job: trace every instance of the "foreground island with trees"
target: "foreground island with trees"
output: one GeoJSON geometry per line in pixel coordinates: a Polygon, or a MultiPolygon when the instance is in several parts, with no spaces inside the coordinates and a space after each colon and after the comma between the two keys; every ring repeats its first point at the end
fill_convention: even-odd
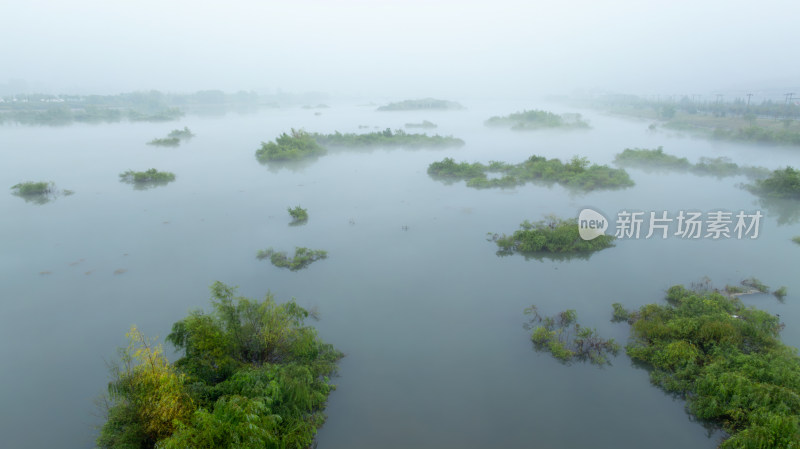
{"type": "Polygon", "coordinates": [[[129,331],[129,345],[120,351],[120,361],[112,365],[105,413],[107,418],[97,440],[98,447],[111,449],[158,448],[168,449],[201,448],[306,448],[312,445],[317,430],[326,419],[323,411],[328,395],[335,388],[329,381],[342,354],[319,338],[315,329],[304,324],[310,313],[292,300],[279,305],[270,293],[261,301],[238,296],[234,288],[217,281],[211,286],[213,310],[209,313],[198,310],[174,324],[167,339],[182,355],[175,363],[168,363],[161,346],[148,339],[134,327],[129,331]]]}

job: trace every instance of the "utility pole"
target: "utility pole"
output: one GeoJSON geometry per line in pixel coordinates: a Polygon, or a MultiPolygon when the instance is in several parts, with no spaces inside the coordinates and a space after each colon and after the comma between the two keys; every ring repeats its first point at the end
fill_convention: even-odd
{"type": "Polygon", "coordinates": [[[749,107],[750,104],[750,100],[753,95],[752,93],[748,93],[747,95],[746,93],[747,99],[747,106],[749,107]]]}
{"type": "Polygon", "coordinates": [[[721,104],[721,100],[723,96],[723,94],[716,94],[717,100],[718,105],[720,102],[721,104]]]}
{"type": "Polygon", "coordinates": [[[791,101],[794,94],[795,93],[788,93],[784,94],[786,98],[785,99],[785,104],[787,104],[788,105],[791,101]]]}

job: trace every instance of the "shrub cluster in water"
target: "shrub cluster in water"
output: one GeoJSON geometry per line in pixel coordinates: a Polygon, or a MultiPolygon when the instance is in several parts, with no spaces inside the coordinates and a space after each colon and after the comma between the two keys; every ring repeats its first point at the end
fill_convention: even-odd
{"type": "Polygon", "coordinates": [[[160,172],[154,168],[152,168],[145,171],[138,171],[128,170],[120,174],[121,181],[131,183],[166,183],[175,180],[175,174],[170,172],[160,172]]]}
{"type": "Polygon", "coordinates": [[[427,120],[424,120],[420,123],[406,123],[404,126],[407,128],[437,128],[436,124],[427,120]]]}
{"type": "Polygon", "coordinates": [[[293,219],[292,224],[298,224],[303,223],[307,221],[309,216],[307,210],[302,208],[299,205],[294,208],[287,208],[288,212],[293,219]]]}
{"type": "Polygon", "coordinates": [[[163,138],[156,138],[147,143],[150,145],[163,146],[180,146],[181,141],[190,139],[195,136],[187,126],[182,129],[177,129],[173,130],[169,133],[167,137],[163,138]]]}
{"type": "Polygon", "coordinates": [[[549,215],[546,220],[532,223],[527,220],[520,225],[521,229],[516,231],[511,235],[490,234],[490,239],[498,245],[500,254],[512,254],[516,252],[525,254],[541,252],[552,253],[577,253],[598,251],[613,246],[614,236],[610,235],[601,235],[591,240],[584,240],[580,237],[577,219],[560,219],[549,215]]]}
{"type": "Polygon", "coordinates": [[[326,153],[326,147],[361,148],[396,147],[417,148],[456,147],[465,145],[463,140],[449,136],[430,136],[423,134],[407,133],[402,130],[393,131],[388,128],[383,131],[361,134],[336,132],[332,134],[309,133],[303,130],[292,129],[291,134],[284,133],[273,142],[266,143],[262,142],[260,149],[256,151],[256,156],[260,162],[297,160],[319,156],[326,153]]]}
{"type": "Polygon", "coordinates": [[[487,165],[479,163],[455,162],[451,157],[430,164],[427,171],[430,176],[447,181],[466,179],[468,187],[479,188],[501,187],[508,188],[531,182],[550,184],[557,183],[569,188],[586,191],[597,189],[619,188],[632,186],[633,182],[624,169],[616,169],[603,165],[591,164],[586,158],[575,156],[566,164],[557,159],[549,159],[535,155],[525,161],[516,165],[495,161],[487,165]],[[500,173],[502,177],[488,178],[487,173],[500,173]]]}
{"type": "Polygon", "coordinates": [[[786,448],[800,446],[800,361],[795,350],[782,344],[778,337],[783,326],[775,315],[743,305],[737,298],[725,296],[715,291],[689,290],[682,286],[672,286],[666,294],[667,305],[649,304],[636,311],[628,311],[618,304],[614,306],[616,320],[624,320],[631,324],[632,342],[625,348],[630,357],[651,366],[650,376],[653,383],[671,392],[682,394],[687,399],[689,411],[699,418],[719,423],[732,436],[721,444],[721,448],[786,448]]]}
{"type": "Polygon", "coordinates": [[[213,313],[196,311],[174,325],[167,339],[182,355],[173,365],[168,362],[161,347],[148,340],[134,327],[129,334],[129,346],[120,351],[120,363],[112,367],[112,380],[109,384],[109,405],[106,421],[97,440],[98,447],[111,449],[254,448],[310,448],[317,430],[326,419],[323,411],[328,396],[335,387],[329,383],[328,376],[335,372],[337,361],[343,356],[336,349],[320,340],[315,329],[303,323],[310,314],[292,300],[278,305],[271,294],[261,301],[235,296],[235,289],[218,282],[211,286],[213,313]]]}
{"type": "Polygon", "coordinates": [[[595,329],[582,327],[578,324],[576,311],[571,309],[561,312],[553,317],[540,317],[536,305],[525,309],[524,313],[531,316],[530,322],[525,326],[533,329],[531,337],[535,348],[539,351],[547,350],[556,358],[564,362],[575,360],[588,361],[594,364],[601,365],[610,364],[607,354],[616,355],[622,347],[612,339],[605,340],[599,337],[595,329]]]}
{"type": "Polygon", "coordinates": [[[767,176],[770,170],[762,167],[741,166],[724,157],[710,158],[702,156],[697,164],[691,164],[687,159],[664,153],[662,146],[655,149],[628,148],[615,156],[614,163],[621,166],[682,171],[686,171],[701,175],[710,175],[719,177],[743,175],[755,178],[767,176]]]}
{"type": "Polygon", "coordinates": [[[321,146],[317,142],[311,134],[303,130],[298,130],[292,129],[290,134],[283,133],[273,142],[261,143],[261,148],[256,151],[256,156],[258,160],[262,162],[275,161],[289,161],[318,156],[325,154],[326,150],[321,146]]]}
{"type": "Polygon", "coordinates": [[[756,194],[772,198],[777,198],[800,199],[800,171],[791,167],[787,167],[773,171],[769,177],[757,180],[752,184],[746,186],[747,189],[756,194]]]}
{"type": "Polygon", "coordinates": [[[506,116],[494,116],[485,121],[485,125],[490,126],[510,126],[512,130],[531,130],[549,128],[568,128],[572,129],[585,128],[589,128],[589,124],[581,119],[581,114],[569,114],[559,115],[548,111],[540,110],[523,110],[523,111],[510,114],[506,116]]]}
{"type": "Polygon", "coordinates": [[[32,202],[38,204],[46,204],[61,194],[68,196],[74,193],[72,190],[58,190],[53,182],[35,182],[29,181],[19,183],[11,187],[12,194],[21,198],[28,202],[32,202]]]}
{"type": "Polygon", "coordinates": [[[425,134],[410,133],[400,130],[392,131],[389,127],[382,131],[361,134],[347,133],[343,134],[337,131],[333,134],[311,134],[319,144],[328,147],[349,147],[353,148],[382,147],[429,148],[444,147],[459,147],[464,145],[464,140],[450,136],[443,136],[437,135],[429,136],[425,134]]]}
{"type": "Polygon", "coordinates": [[[304,247],[296,247],[294,256],[291,259],[285,251],[275,251],[272,247],[265,250],[259,250],[256,257],[260,260],[269,259],[273,266],[284,268],[288,268],[292,271],[297,271],[306,267],[315,261],[327,258],[327,251],[321,250],[314,250],[304,247]]]}

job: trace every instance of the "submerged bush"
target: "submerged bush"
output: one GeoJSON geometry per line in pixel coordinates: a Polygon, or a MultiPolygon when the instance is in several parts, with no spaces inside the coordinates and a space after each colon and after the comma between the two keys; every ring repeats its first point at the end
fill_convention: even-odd
{"type": "Polygon", "coordinates": [[[800,236],[796,236],[792,238],[792,241],[797,244],[800,244],[800,236]]]}
{"type": "Polygon", "coordinates": [[[175,138],[183,140],[189,139],[195,136],[187,126],[182,129],[175,129],[171,131],[168,135],[169,138],[175,138]]]}
{"type": "Polygon", "coordinates": [[[614,236],[610,235],[601,235],[591,240],[585,240],[580,237],[577,219],[562,219],[550,216],[545,220],[532,223],[526,220],[520,225],[521,229],[516,231],[511,235],[490,234],[489,240],[494,241],[500,249],[498,253],[502,255],[517,253],[566,253],[595,252],[613,246],[614,236]]]}
{"type": "Polygon", "coordinates": [[[749,287],[762,293],[768,293],[770,288],[758,279],[754,277],[751,277],[740,282],[744,286],[749,287]]]}
{"type": "Polygon", "coordinates": [[[586,328],[577,323],[577,315],[575,310],[566,310],[552,317],[541,317],[535,305],[525,309],[524,314],[532,316],[526,325],[527,329],[533,328],[531,338],[537,351],[548,351],[557,359],[564,362],[575,360],[586,361],[599,365],[610,364],[607,354],[616,355],[621,348],[613,339],[606,340],[599,337],[595,329],[586,328]]]}
{"type": "Polygon", "coordinates": [[[420,123],[406,123],[404,126],[407,128],[437,128],[436,124],[427,120],[424,120],[420,123]]]}
{"type": "Polygon", "coordinates": [[[292,271],[297,271],[305,268],[315,261],[327,258],[327,251],[321,250],[313,250],[303,247],[296,247],[294,256],[291,259],[285,251],[275,251],[272,247],[265,250],[259,250],[256,257],[260,260],[269,259],[273,266],[284,268],[288,268],[292,271]]]}
{"type": "Polygon", "coordinates": [[[279,305],[270,293],[262,301],[236,296],[235,288],[217,282],[211,286],[213,312],[195,311],[174,324],[167,339],[180,352],[180,357],[173,365],[168,362],[161,347],[146,339],[134,327],[129,335],[130,345],[120,352],[121,362],[112,366],[112,380],[109,384],[108,419],[102,427],[97,442],[98,447],[112,449],[247,448],[311,448],[317,429],[326,421],[323,411],[328,396],[335,387],[328,382],[342,354],[319,338],[315,329],[303,323],[310,313],[291,300],[279,305]]]}
{"type": "Polygon", "coordinates": [[[456,102],[431,98],[423,98],[425,99],[407,100],[399,102],[390,103],[377,108],[378,111],[392,111],[415,110],[454,110],[463,109],[463,106],[456,102]]]}
{"type": "Polygon", "coordinates": [[[615,156],[614,163],[618,165],[650,169],[660,169],[692,172],[698,175],[707,175],[722,177],[743,175],[752,178],[764,177],[770,173],[765,167],[741,166],[724,157],[710,158],[702,156],[696,164],[690,163],[687,159],[664,153],[661,145],[657,149],[628,148],[615,156]]]}
{"type": "Polygon", "coordinates": [[[649,304],[632,313],[631,325],[632,341],[625,347],[630,358],[649,365],[651,381],[665,390],[683,395],[691,413],[701,419],[719,423],[731,436],[721,444],[720,448],[786,448],[800,446],[800,360],[795,349],[783,345],[778,338],[782,325],[777,317],[761,310],[744,306],[738,298],[725,296],[715,291],[695,291],[679,286],[669,288],[667,305],[649,304]]]}
{"type": "Polygon", "coordinates": [[[147,143],[149,145],[162,146],[180,146],[180,139],[177,137],[168,137],[166,138],[156,138],[147,143]]]}

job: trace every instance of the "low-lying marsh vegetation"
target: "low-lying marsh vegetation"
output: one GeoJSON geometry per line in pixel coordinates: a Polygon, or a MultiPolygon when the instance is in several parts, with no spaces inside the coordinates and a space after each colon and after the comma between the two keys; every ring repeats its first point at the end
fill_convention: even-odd
{"type": "Polygon", "coordinates": [[[462,105],[456,102],[431,98],[423,98],[425,99],[407,100],[390,103],[377,108],[378,111],[398,111],[421,110],[456,110],[465,109],[462,105]]]}
{"type": "Polygon", "coordinates": [[[615,156],[614,164],[625,167],[634,167],[653,170],[662,170],[683,171],[701,175],[709,175],[719,177],[723,177],[743,175],[752,178],[760,178],[769,175],[769,170],[763,167],[741,166],[724,157],[711,158],[702,156],[696,164],[690,163],[687,158],[681,158],[665,153],[660,145],[657,149],[628,148],[615,156]]]}
{"type": "Polygon", "coordinates": [[[510,114],[506,116],[494,116],[485,121],[485,126],[498,126],[509,127],[513,130],[523,130],[552,129],[556,128],[563,129],[587,129],[590,127],[588,123],[582,119],[581,114],[564,114],[560,115],[548,111],[540,110],[523,110],[523,111],[510,114]]]}
{"type": "Polygon", "coordinates": [[[588,253],[597,251],[613,246],[614,236],[610,235],[601,235],[591,240],[585,240],[580,237],[577,219],[561,219],[551,215],[540,221],[532,223],[526,220],[520,225],[520,229],[509,235],[503,234],[489,233],[489,240],[495,242],[499,248],[498,255],[508,255],[516,253],[526,254],[545,253],[588,253]]]}
{"type": "Polygon", "coordinates": [[[550,159],[535,155],[521,163],[515,164],[493,161],[486,165],[479,163],[456,162],[451,158],[429,164],[427,172],[431,177],[448,182],[466,179],[468,187],[479,188],[510,188],[530,182],[551,185],[556,183],[571,189],[581,191],[589,191],[597,189],[609,189],[629,187],[634,184],[625,169],[616,169],[603,165],[591,164],[586,158],[575,156],[568,163],[563,163],[558,159],[550,159]],[[498,173],[501,177],[489,178],[488,173],[498,173]]]}
{"type": "Polygon", "coordinates": [[[269,259],[272,264],[277,267],[290,269],[290,271],[297,271],[305,268],[315,261],[327,258],[327,251],[321,250],[314,250],[304,247],[296,247],[294,256],[291,259],[285,251],[277,251],[272,248],[264,250],[259,250],[256,257],[260,260],[269,259]]]}
{"type": "Polygon", "coordinates": [[[627,354],[634,360],[649,366],[651,382],[667,391],[681,395],[686,399],[688,410],[697,418],[719,424],[731,436],[721,444],[720,448],[786,448],[800,445],[800,363],[796,350],[780,342],[779,334],[783,327],[777,316],[745,305],[737,297],[730,297],[708,289],[690,289],[678,285],[668,288],[665,305],[649,304],[629,312],[616,303],[614,317],[628,322],[631,326],[631,341],[626,347],[627,354]]]}
{"type": "Polygon", "coordinates": [[[289,161],[320,156],[327,152],[314,138],[311,134],[303,130],[298,130],[292,129],[290,134],[283,133],[272,142],[265,143],[261,142],[261,148],[256,151],[256,156],[258,160],[262,162],[277,161],[289,161]]]}
{"type": "Polygon", "coordinates": [[[574,360],[585,361],[598,365],[610,365],[609,355],[616,356],[622,347],[612,339],[604,339],[600,337],[595,329],[581,326],[577,321],[577,312],[571,309],[563,311],[552,317],[542,317],[539,313],[537,307],[534,305],[525,309],[524,313],[531,316],[529,322],[525,324],[526,329],[532,329],[531,339],[537,351],[547,351],[554,357],[563,362],[569,362],[574,360]]]}

